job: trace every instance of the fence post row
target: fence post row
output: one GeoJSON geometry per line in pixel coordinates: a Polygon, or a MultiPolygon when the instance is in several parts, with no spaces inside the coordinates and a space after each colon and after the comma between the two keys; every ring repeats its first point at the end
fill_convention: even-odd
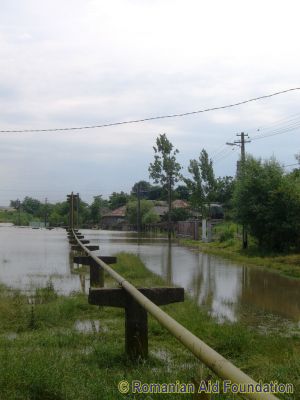
{"type": "Polygon", "coordinates": [[[125,308],[125,345],[127,354],[134,359],[148,356],[148,335],[147,316],[148,312],[178,340],[219,377],[224,380],[229,380],[241,389],[240,393],[246,398],[257,400],[279,400],[272,393],[242,392],[244,385],[250,385],[254,387],[259,384],[243,372],[197,337],[162,310],[157,306],[184,300],[184,288],[145,288],[137,289],[108,265],[116,262],[116,257],[100,257],[93,254],[91,250],[98,250],[100,246],[91,246],[83,244],[79,238],[79,232],[70,227],[67,231],[69,240],[78,244],[72,244],[72,250],[81,251],[85,255],[74,255],[74,262],[90,266],[90,277],[89,304],[125,308]],[[104,288],[104,270],[119,283],[120,288],[104,288]]]}
{"type": "MultiPolygon", "coordinates": [[[[88,300],[90,304],[101,306],[119,307],[125,309],[125,350],[128,356],[132,359],[146,358],[148,355],[148,315],[146,310],[131,296],[122,288],[104,288],[104,269],[98,264],[98,259],[107,264],[117,263],[117,257],[99,256],[95,261],[95,257],[80,255],[73,255],[73,262],[82,265],[88,265],[90,268],[90,287],[88,300]]],[[[142,288],[138,290],[156,304],[163,305],[181,301],[184,301],[184,288],[167,288],[161,287],[159,288],[142,288]]],[[[83,242],[79,237],[84,237],[75,232],[73,236],[70,230],[68,235],[71,245],[71,249],[77,251],[84,250],[84,248],[78,244],[83,242]],[[73,246],[74,241],[78,243],[73,246]],[[79,240],[74,239],[75,237],[79,240]]],[[[89,250],[98,250],[100,246],[93,246],[89,245],[84,247],[89,250]]]]}

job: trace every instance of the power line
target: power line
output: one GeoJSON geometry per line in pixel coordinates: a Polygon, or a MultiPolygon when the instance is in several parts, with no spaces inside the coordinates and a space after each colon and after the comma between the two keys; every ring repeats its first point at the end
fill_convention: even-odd
{"type": "Polygon", "coordinates": [[[298,112],[297,114],[293,114],[287,117],[284,117],[271,123],[267,125],[260,126],[257,128],[246,129],[247,132],[250,133],[256,133],[257,135],[257,132],[266,131],[275,129],[279,129],[281,124],[282,125],[285,125],[285,123],[290,123],[297,122],[297,120],[299,120],[300,115],[298,112]],[[276,126],[278,126],[279,124],[279,127],[276,126]]]}
{"type": "Polygon", "coordinates": [[[146,118],[119,122],[102,124],[100,125],[95,125],[75,127],[59,128],[35,129],[6,130],[0,130],[0,133],[17,133],[40,132],[47,132],[66,131],[79,130],[101,128],[123,125],[128,124],[132,124],[162,119],[181,117],[203,113],[223,109],[230,108],[263,99],[272,97],[289,92],[293,91],[300,90],[300,87],[296,87],[266,95],[261,96],[242,101],[235,103],[222,106],[215,107],[194,111],[167,115],[150,117],[146,118]]]}
{"type": "Polygon", "coordinates": [[[253,141],[258,140],[269,137],[279,135],[286,133],[288,133],[292,131],[296,130],[300,128],[300,123],[296,124],[294,126],[283,128],[280,130],[274,131],[273,133],[267,134],[260,136],[256,136],[250,139],[253,141]]]}
{"type": "Polygon", "coordinates": [[[296,165],[300,167],[299,163],[292,163],[294,164],[283,165],[283,168],[294,166],[296,165]]]}

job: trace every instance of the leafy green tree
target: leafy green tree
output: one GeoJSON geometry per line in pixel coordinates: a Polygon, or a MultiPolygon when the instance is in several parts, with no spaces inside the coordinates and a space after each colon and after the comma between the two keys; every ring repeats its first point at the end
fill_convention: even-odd
{"type": "Polygon", "coordinates": [[[32,215],[28,213],[22,212],[21,211],[19,215],[19,213],[14,213],[12,222],[13,222],[14,225],[18,225],[25,226],[29,225],[30,221],[31,221],[34,219],[32,215]]]}
{"type": "Polygon", "coordinates": [[[188,201],[190,198],[190,192],[189,188],[185,185],[180,185],[176,187],[174,191],[174,198],[188,201]]]}
{"type": "Polygon", "coordinates": [[[110,195],[109,200],[109,206],[112,210],[120,207],[126,205],[128,201],[130,196],[126,193],[122,191],[120,193],[114,192],[110,195]]]}
{"type": "MultiPolygon", "coordinates": [[[[172,205],[172,192],[175,184],[183,178],[180,172],[182,168],[180,164],[176,160],[176,156],[179,152],[167,138],[166,134],[162,134],[157,137],[156,142],[156,147],[153,147],[154,151],[154,162],[150,164],[149,168],[149,172],[150,178],[154,180],[155,183],[159,183],[167,190],[168,194],[168,202],[169,216],[170,216],[172,205]]],[[[171,233],[170,217],[169,220],[169,224],[168,235],[170,239],[171,233]]]]}
{"type": "Polygon", "coordinates": [[[218,177],[215,182],[215,189],[213,199],[213,201],[221,203],[222,205],[225,210],[231,210],[232,208],[232,198],[234,190],[235,183],[235,179],[233,177],[229,176],[224,176],[226,177],[218,177]]]}
{"type": "Polygon", "coordinates": [[[151,190],[151,185],[149,182],[145,181],[141,180],[143,181],[136,182],[133,186],[131,190],[131,195],[136,196],[137,196],[138,192],[138,189],[140,192],[140,196],[143,198],[147,198],[149,193],[151,190]]]}
{"type": "Polygon", "coordinates": [[[163,200],[167,199],[168,195],[166,189],[159,185],[151,185],[151,187],[150,191],[147,196],[147,199],[150,200],[163,200]]]}
{"type": "Polygon", "coordinates": [[[186,184],[191,193],[190,199],[193,207],[199,210],[204,214],[206,212],[206,208],[204,206],[205,203],[210,203],[214,198],[216,186],[216,182],[213,169],[213,164],[211,159],[209,159],[208,154],[204,148],[200,154],[198,160],[194,159],[190,160],[190,163],[188,169],[189,173],[192,175],[192,179],[186,178],[185,181],[186,184]]]}
{"type": "Polygon", "coordinates": [[[42,203],[39,200],[26,196],[23,201],[22,203],[22,207],[24,211],[34,216],[38,216],[40,214],[41,208],[42,203]]]}
{"type": "Polygon", "coordinates": [[[275,159],[273,159],[263,162],[248,156],[243,167],[243,171],[242,178],[238,180],[235,187],[233,200],[235,208],[236,216],[237,221],[245,225],[247,229],[257,241],[259,247],[268,250],[284,251],[294,246],[299,246],[300,218],[300,185],[296,184],[295,178],[292,176],[284,175],[283,169],[275,159]]]}
{"type": "Polygon", "coordinates": [[[101,194],[97,196],[94,196],[94,199],[91,205],[90,206],[90,215],[92,223],[96,224],[99,223],[100,220],[103,212],[104,211],[107,209],[108,209],[108,201],[103,199],[101,194]]]}
{"type": "Polygon", "coordinates": [[[48,217],[50,226],[61,226],[66,225],[68,224],[69,210],[69,206],[68,202],[64,201],[65,202],[59,202],[55,204],[51,205],[51,207],[50,212],[48,217]]]}
{"type": "MultiPolygon", "coordinates": [[[[126,209],[126,216],[128,220],[129,223],[133,225],[137,225],[138,202],[136,200],[128,202],[126,209]]],[[[152,201],[146,200],[141,200],[140,203],[140,215],[142,223],[143,223],[143,219],[146,214],[151,210],[152,210],[154,206],[152,201]]]]}
{"type": "MultiPolygon", "coordinates": [[[[191,216],[191,215],[190,211],[184,208],[173,208],[171,211],[171,221],[173,222],[184,221],[188,220],[191,216]]],[[[167,220],[168,218],[168,213],[166,213],[162,218],[163,220],[167,220]]]]}
{"type": "Polygon", "coordinates": [[[142,225],[153,224],[158,223],[160,220],[160,216],[156,213],[155,213],[153,209],[151,209],[143,215],[142,220],[142,225]]]}
{"type": "Polygon", "coordinates": [[[55,211],[52,211],[50,214],[48,219],[49,221],[50,226],[61,226],[67,223],[65,216],[62,216],[55,211]]]}

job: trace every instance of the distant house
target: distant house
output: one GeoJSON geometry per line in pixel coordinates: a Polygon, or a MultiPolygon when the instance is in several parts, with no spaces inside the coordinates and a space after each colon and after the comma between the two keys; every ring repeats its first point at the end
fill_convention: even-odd
{"type": "Polygon", "coordinates": [[[0,206],[0,211],[5,212],[15,212],[17,211],[16,208],[12,207],[2,206],[0,206]]]}
{"type": "MultiPolygon", "coordinates": [[[[157,201],[159,202],[155,202],[154,209],[153,209],[156,214],[159,215],[160,218],[162,218],[164,214],[168,213],[168,203],[165,201],[157,201]]],[[[190,207],[188,203],[184,200],[174,200],[172,203],[172,207],[173,209],[182,208],[187,209],[190,207]]]]}
{"type": "Polygon", "coordinates": [[[172,203],[172,208],[189,208],[190,206],[188,202],[184,200],[181,200],[177,199],[179,200],[174,200],[172,203]]]}
{"type": "Polygon", "coordinates": [[[100,225],[102,229],[121,229],[125,222],[126,210],[126,205],[123,206],[118,208],[114,210],[108,212],[103,215],[102,216],[100,225]]]}

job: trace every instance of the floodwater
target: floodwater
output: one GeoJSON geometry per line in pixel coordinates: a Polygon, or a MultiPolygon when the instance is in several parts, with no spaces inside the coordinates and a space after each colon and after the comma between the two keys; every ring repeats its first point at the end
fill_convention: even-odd
{"type": "MultiPolygon", "coordinates": [[[[234,321],[244,321],[248,324],[261,327],[262,330],[269,329],[291,330],[295,333],[300,333],[300,280],[293,280],[259,268],[242,266],[215,256],[201,253],[179,246],[176,242],[171,244],[165,239],[152,237],[138,239],[134,232],[121,232],[86,230],[80,230],[91,243],[100,245],[100,250],[95,254],[110,256],[123,251],[138,255],[150,270],[162,276],[166,281],[166,285],[181,286],[194,297],[198,304],[205,308],[221,322],[225,320],[234,321]]],[[[88,275],[83,272],[79,274],[72,265],[66,233],[62,228],[50,230],[0,226],[0,282],[12,287],[28,292],[45,285],[50,278],[57,292],[66,294],[76,291],[88,291],[89,286],[88,275]]]]}

